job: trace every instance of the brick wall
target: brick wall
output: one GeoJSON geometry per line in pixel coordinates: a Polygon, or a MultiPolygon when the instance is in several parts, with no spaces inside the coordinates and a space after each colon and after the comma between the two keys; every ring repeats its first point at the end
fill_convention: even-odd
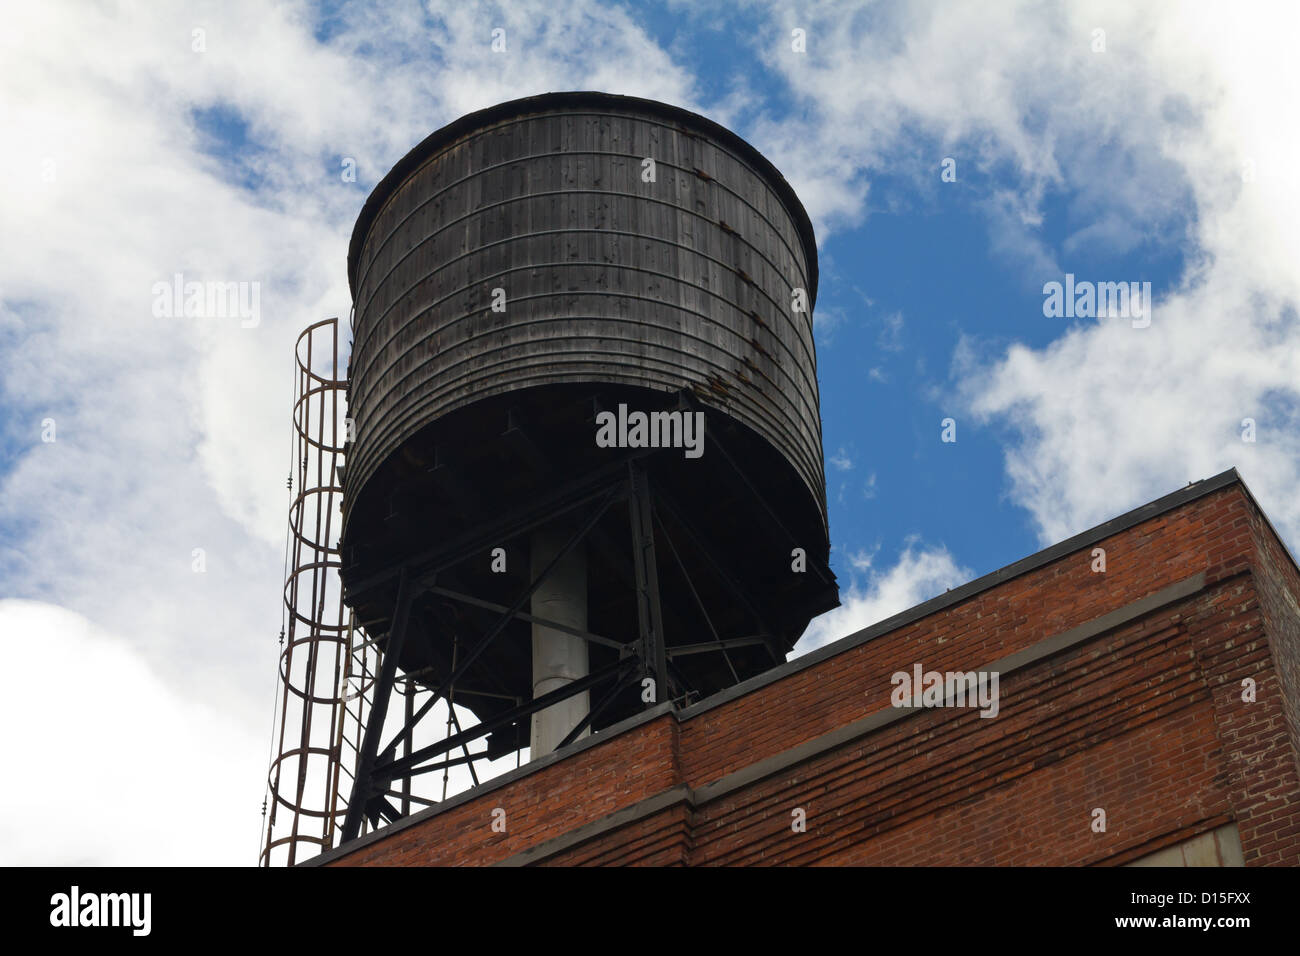
{"type": "Polygon", "coordinates": [[[848,637],[823,657],[732,698],[658,716],[462,802],[418,817],[331,861],[340,865],[540,863],[548,865],[631,864],[1119,864],[1235,821],[1247,865],[1300,863],[1300,611],[1300,575],[1240,481],[1233,481],[1107,535],[1085,536],[1054,558],[859,643],[848,637]],[[979,671],[1020,652],[1038,657],[1002,674],[999,716],[982,719],[974,709],[943,708],[901,713],[890,706],[891,675],[920,663],[926,671],[979,671]],[[491,810],[506,809],[506,834],[491,831],[491,810]],[[1106,573],[1092,571],[1094,547],[1106,549],[1106,573]],[[1064,635],[1071,643],[1044,655],[1040,643],[1064,635]],[[796,807],[806,816],[806,832],[791,829],[796,807]],[[1241,699],[1246,678],[1255,681],[1255,701],[1241,699]],[[1106,811],[1106,831],[1092,827],[1096,808],[1106,811]]]}
{"type": "Polygon", "coordinates": [[[485,792],[481,797],[450,808],[425,823],[363,847],[337,860],[338,865],[431,865],[486,864],[502,860],[548,838],[605,817],[616,810],[677,784],[675,749],[676,724],[671,715],[666,715],[638,728],[635,734],[624,734],[517,780],[507,789],[485,792]],[[505,810],[505,833],[493,829],[494,809],[505,810]]]}

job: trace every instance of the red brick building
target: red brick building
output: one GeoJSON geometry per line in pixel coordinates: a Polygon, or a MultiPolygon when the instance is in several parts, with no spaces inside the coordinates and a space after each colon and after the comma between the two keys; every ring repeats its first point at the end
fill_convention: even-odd
{"type": "Polygon", "coordinates": [[[685,709],[665,704],[311,861],[336,865],[718,865],[762,864],[985,865],[1296,865],[1300,860],[1300,571],[1234,469],[1183,489],[685,709]],[[998,714],[990,719],[972,706],[893,706],[894,674],[911,674],[917,664],[927,671],[997,673],[998,714]]]}

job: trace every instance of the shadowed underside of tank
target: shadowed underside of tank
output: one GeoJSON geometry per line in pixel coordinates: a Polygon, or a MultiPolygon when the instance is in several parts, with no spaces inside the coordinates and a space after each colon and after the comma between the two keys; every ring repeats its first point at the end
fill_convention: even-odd
{"type": "MultiPolygon", "coordinates": [[[[514,101],[466,117],[435,133],[400,162],[369,198],[354,232],[348,263],[355,308],[348,408],[356,426],[344,484],[344,585],[348,602],[371,636],[384,639],[403,567],[422,587],[412,606],[402,668],[436,687],[530,585],[528,537],[539,525],[590,529],[582,544],[588,567],[588,631],[592,673],[619,659],[637,636],[638,609],[629,515],[622,496],[631,460],[644,467],[650,488],[664,632],[675,692],[708,694],[779,663],[812,617],[839,603],[830,571],[811,308],[816,290],[816,255],[807,215],[780,174],[743,140],[700,116],[650,101],[592,93],[565,93],[514,101]],[[631,409],[705,416],[702,455],[689,458],[684,448],[602,448],[596,442],[598,415],[631,409]],[[807,555],[807,571],[797,570],[799,548],[807,555]]],[[[530,624],[525,615],[507,625],[457,683],[456,699],[484,720],[530,696],[530,624]]],[[[643,707],[632,687],[593,724],[598,729],[643,707]]],[[[495,750],[528,742],[526,729],[502,728],[495,750]]]]}

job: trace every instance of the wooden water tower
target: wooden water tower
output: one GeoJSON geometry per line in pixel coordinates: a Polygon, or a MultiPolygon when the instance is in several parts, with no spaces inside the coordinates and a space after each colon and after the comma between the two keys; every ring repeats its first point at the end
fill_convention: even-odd
{"type": "Polygon", "coordinates": [[[812,617],[839,604],[829,552],[812,314],[817,284],[816,248],[808,215],[780,173],[741,137],[694,113],[653,101],[589,92],[543,94],[481,110],[435,132],[400,161],[369,196],[352,235],[348,265],[355,312],[347,398],[356,438],[346,446],[341,557],[344,601],[382,656],[341,837],[409,812],[401,797],[420,774],[529,747],[534,760],[662,701],[684,702],[729,687],[782,662],[812,617]],[[419,745],[416,728],[438,701],[471,709],[479,724],[419,745]],[[430,693],[398,720],[385,720],[394,683],[401,679],[430,693]]]}

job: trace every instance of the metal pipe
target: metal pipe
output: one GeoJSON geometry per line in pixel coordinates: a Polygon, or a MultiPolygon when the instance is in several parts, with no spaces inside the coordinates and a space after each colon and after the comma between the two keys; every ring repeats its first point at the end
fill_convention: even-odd
{"type": "MultiPolygon", "coordinates": [[[[581,631],[587,630],[587,565],[584,543],[579,543],[556,566],[532,595],[530,610],[533,616],[581,631]]],[[[533,699],[539,698],[589,674],[588,643],[582,638],[533,621],[532,626],[532,657],[533,699]]],[[[590,708],[589,691],[584,691],[534,714],[531,721],[530,760],[552,753],[569,732],[587,715],[590,708]]],[[[563,527],[538,529],[531,537],[531,565],[534,576],[549,564],[572,537],[572,531],[563,527]]],[[[579,737],[589,735],[588,728],[579,737]]]]}

